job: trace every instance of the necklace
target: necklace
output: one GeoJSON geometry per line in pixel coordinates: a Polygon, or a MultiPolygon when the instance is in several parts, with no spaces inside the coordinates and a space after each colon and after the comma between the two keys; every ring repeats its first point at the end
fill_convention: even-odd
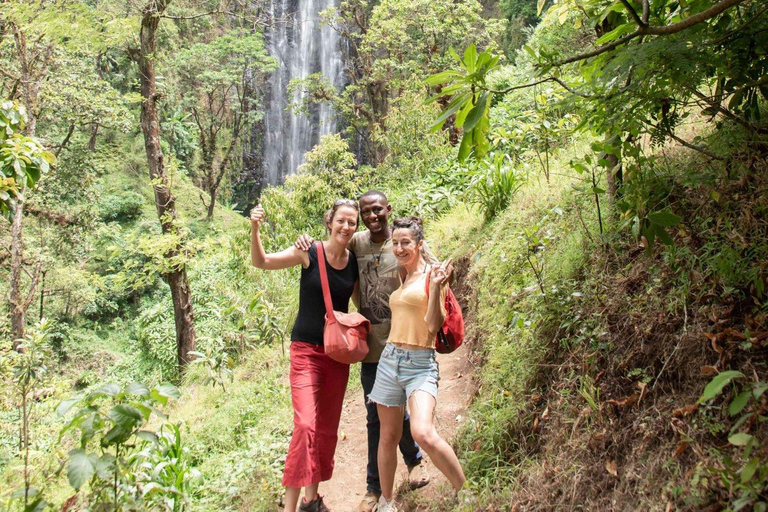
{"type": "Polygon", "coordinates": [[[374,269],[378,276],[377,270],[380,264],[380,261],[384,250],[384,246],[389,239],[388,237],[383,243],[382,241],[382,245],[377,256],[373,248],[372,239],[369,235],[368,243],[369,241],[369,247],[372,255],[374,259],[374,269]]]}

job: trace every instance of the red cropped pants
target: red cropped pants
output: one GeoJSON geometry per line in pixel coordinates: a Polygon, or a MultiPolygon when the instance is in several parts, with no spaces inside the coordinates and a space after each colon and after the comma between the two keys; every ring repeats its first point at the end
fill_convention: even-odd
{"type": "Polygon", "coordinates": [[[293,341],[290,347],[290,379],[292,400],[294,411],[294,428],[285,464],[282,485],[288,487],[302,487],[331,479],[334,467],[334,455],[338,437],[338,429],[344,396],[349,376],[349,365],[336,362],[325,354],[323,347],[304,342],[293,341]]]}

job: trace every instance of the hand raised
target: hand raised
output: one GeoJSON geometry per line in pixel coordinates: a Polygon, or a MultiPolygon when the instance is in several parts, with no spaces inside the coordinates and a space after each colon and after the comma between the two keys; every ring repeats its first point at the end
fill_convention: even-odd
{"type": "Polygon", "coordinates": [[[250,219],[253,225],[254,224],[257,228],[263,220],[264,220],[266,216],[265,212],[263,208],[260,204],[256,204],[258,205],[252,209],[250,213],[250,219]]]}
{"type": "Polygon", "coordinates": [[[450,258],[437,265],[433,266],[430,272],[430,280],[431,286],[442,288],[448,284],[451,275],[453,271],[452,258],[450,258]]]}

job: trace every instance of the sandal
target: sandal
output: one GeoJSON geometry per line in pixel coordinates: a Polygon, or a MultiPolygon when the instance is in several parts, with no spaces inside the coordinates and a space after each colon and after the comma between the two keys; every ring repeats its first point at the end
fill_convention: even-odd
{"type": "Polygon", "coordinates": [[[408,484],[411,490],[419,489],[427,485],[430,481],[430,476],[425,466],[421,463],[408,467],[408,484]]]}

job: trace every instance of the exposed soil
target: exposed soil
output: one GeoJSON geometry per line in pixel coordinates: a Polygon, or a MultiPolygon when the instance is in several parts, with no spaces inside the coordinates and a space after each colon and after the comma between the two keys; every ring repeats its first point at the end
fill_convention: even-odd
{"type": "MultiPolygon", "coordinates": [[[[365,410],[363,403],[362,390],[358,389],[353,393],[347,393],[340,423],[340,438],[336,453],[336,463],[333,479],[320,485],[320,491],[330,509],[335,512],[349,512],[354,510],[366,492],[367,440],[365,410]]],[[[436,410],[436,423],[439,433],[449,442],[466,418],[465,411],[473,395],[472,373],[473,368],[468,359],[468,347],[464,345],[450,355],[437,355],[440,366],[440,381],[438,402],[436,410]]],[[[415,492],[428,496],[440,487],[447,485],[447,481],[425,457],[427,468],[431,477],[431,484],[415,492]]],[[[399,486],[407,478],[407,469],[400,456],[396,481],[398,488],[405,492],[405,486],[399,486]]],[[[360,377],[352,374],[351,379],[360,377]]]]}

